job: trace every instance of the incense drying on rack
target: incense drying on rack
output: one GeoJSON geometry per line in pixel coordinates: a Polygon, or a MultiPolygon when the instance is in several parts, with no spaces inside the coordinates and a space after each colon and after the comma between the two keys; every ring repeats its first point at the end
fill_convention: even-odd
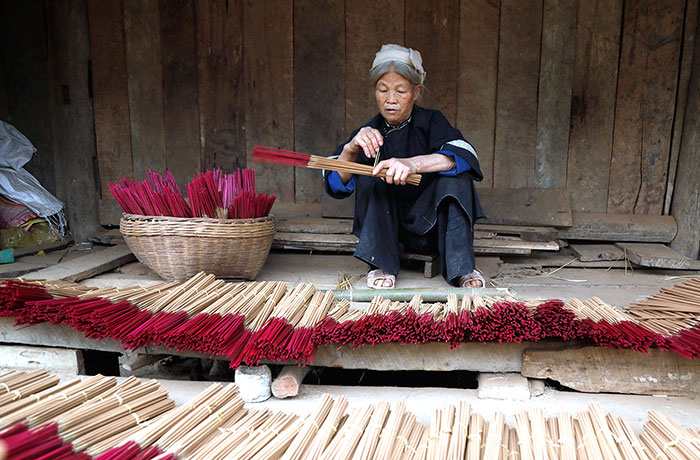
{"type": "Polygon", "coordinates": [[[92,339],[113,338],[128,350],[151,345],[229,357],[234,368],[243,363],[254,365],[264,360],[311,363],[319,347],[329,345],[358,347],[383,343],[419,344],[430,342],[445,342],[456,348],[463,342],[515,342],[554,339],[587,341],[597,345],[645,352],[652,348],[669,350],[690,358],[700,358],[700,337],[699,279],[688,280],[627,308],[614,307],[597,298],[584,301],[535,300],[523,301],[507,295],[502,297],[449,295],[446,302],[425,303],[418,295],[409,302],[392,301],[377,295],[366,308],[352,308],[349,301],[336,299],[332,291],[319,291],[311,284],[301,284],[291,287],[282,282],[268,281],[245,283],[226,282],[211,275],[200,273],[183,282],[167,282],[148,287],[94,289],[73,283],[44,281],[32,283],[8,279],[0,284],[0,316],[13,317],[17,325],[45,322],[68,325],[92,339]]]}
{"type": "Polygon", "coordinates": [[[166,171],[163,176],[151,170],[148,171],[146,180],[139,182],[123,178],[118,182],[109,184],[110,191],[125,213],[150,216],[165,216],[186,218],[199,217],[238,219],[263,217],[269,215],[276,196],[255,191],[255,172],[250,169],[239,169],[233,174],[224,174],[219,168],[196,175],[186,186],[187,198],[186,201],[171,171],[166,171]]]}
{"type": "Polygon", "coordinates": [[[652,410],[638,435],[627,419],[605,412],[596,402],[575,414],[532,408],[507,414],[496,411],[488,420],[473,410],[468,401],[433,409],[428,425],[424,426],[402,401],[391,404],[385,400],[354,407],[345,397],[333,398],[325,393],[307,414],[293,414],[267,409],[246,409],[235,384],[214,383],[183,405],[175,407],[168,394],[153,380],[143,382],[131,376],[118,385],[114,378],[98,376],[62,383],[45,371],[25,372],[11,371],[0,375],[0,385],[13,400],[0,399],[0,456],[3,460],[48,459],[90,460],[214,460],[233,459],[258,460],[551,460],[604,459],[637,460],[662,459],[687,460],[700,458],[700,434],[697,427],[685,427],[658,411],[652,410]]]}
{"type": "MultiPolygon", "coordinates": [[[[303,153],[262,146],[255,146],[253,150],[253,161],[258,162],[326,170],[335,171],[370,176],[374,176],[372,166],[303,153]]],[[[409,174],[407,178],[407,183],[416,186],[420,185],[421,179],[421,174],[409,174]]],[[[375,177],[383,178],[386,177],[386,171],[382,170],[375,177]]]]}

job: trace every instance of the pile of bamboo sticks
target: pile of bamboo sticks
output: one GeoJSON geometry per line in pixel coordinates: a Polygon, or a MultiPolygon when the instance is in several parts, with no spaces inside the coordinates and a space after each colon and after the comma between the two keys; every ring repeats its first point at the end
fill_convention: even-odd
{"type": "Polygon", "coordinates": [[[128,378],[118,385],[115,377],[94,376],[84,380],[78,379],[59,384],[59,378],[41,370],[30,372],[10,371],[0,376],[0,432],[5,431],[4,442],[9,452],[18,447],[26,452],[25,442],[33,440],[30,430],[52,435],[32,443],[35,451],[30,458],[39,458],[42,454],[49,458],[57,458],[59,451],[67,450],[61,445],[69,445],[72,452],[86,452],[92,455],[107,450],[174,407],[173,402],[155,380],[143,382],[133,377],[128,378]]]}
{"type": "MultiPolygon", "coordinates": [[[[25,457],[12,451],[18,437],[39,439],[49,429],[56,430],[54,452],[81,453],[81,457],[64,457],[108,460],[144,459],[347,460],[558,460],[594,459],[645,460],[659,459],[688,460],[700,458],[700,431],[683,426],[652,409],[639,437],[625,418],[607,414],[595,403],[574,416],[564,411],[548,419],[538,407],[509,414],[494,412],[488,421],[465,401],[445,407],[434,409],[428,426],[423,426],[401,401],[392,404],[384,401],[352,408],[346,398],[323,395],[311,412],[305,415],[246,408],[235,384],[212,384],[189,402],[176,408],[154,381],[140,382],[131,378],[116,386],[114,379],[97,376],[84,381],[58,385],[36,393],[30,404],[5,413],[0,422],[0,459],[11,460],[25,457]]],[[[11,372],[0,376],[0,381],[10,388],[21,388],[52,377],[44,372],[26,373],[11,372]]]]}
{"type": "Polygon", "coordinates": [[[312,361],[317,348],[329,344],[358,346],[390,342],[407,343],[446,342],[458,347],[462,341],[501,342],[536,341],[549,338],[587,340],[600,345],[646,351],[654,347],[671,350],[690,358],[700,357],[700,280],[690,280],[626,308],[614,307],[595,297],[585,301],[574,299],[565,304],[557,300],[520,300],[510,296],[497,297],[465,295],[460,298],[452,293],[445,302],[425,303],[418,295],[408,302],[393,301],[377,296],[365,307],[352,306],[348,301],[335,299],[331,290],[323,293],[307,282],[293,286],[277,281],[241,283],[223,281],[210,274],[200,273],[183,282],[166,282],[147,287],[93,289],[72,283],[39,281],[31,283],[7,280],[0,284],[0,316],[14,316],[16,324],[30,324],[44,321],[71,326],[90,338],[114,338],[129,350],[152,344],[228,357],[232,367],[269,360],[306,363],[312,361]]]}

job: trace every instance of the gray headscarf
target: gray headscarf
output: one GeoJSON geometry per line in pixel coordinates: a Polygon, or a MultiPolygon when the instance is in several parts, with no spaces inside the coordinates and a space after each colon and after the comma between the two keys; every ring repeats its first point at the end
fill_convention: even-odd
{"type": "Polygon", "coordinates": [[[378,66],[387,62],[402,62],[411,66],[415,69],[420,76],[420,84],[423,84],[426,74],[422,66],[422,58],[419,51],[408,48],[395,44],[386,44],[381,47],[380,52],[377,52],[370,73],[378,66]]]}

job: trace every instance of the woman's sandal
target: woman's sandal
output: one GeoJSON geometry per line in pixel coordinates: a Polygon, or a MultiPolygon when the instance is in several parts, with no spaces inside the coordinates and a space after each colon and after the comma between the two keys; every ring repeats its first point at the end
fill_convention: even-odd
{"type": "Polygon", "coordinates": [[[460,277],[460,287],[467,288],[481,287],[485,287],[485,280],[481,273],[476,270],[467,275],[460,277]],[[482,284],[479,286],[472,286],[470,282],[478,281],[482,284]]]}
{"type": "Polygon", "coordinates": [[[380,269],[370,270],[367,274],[367,287],[373,289],[392,289],[395,285],[395,281],[396,277],[380,269]]]}

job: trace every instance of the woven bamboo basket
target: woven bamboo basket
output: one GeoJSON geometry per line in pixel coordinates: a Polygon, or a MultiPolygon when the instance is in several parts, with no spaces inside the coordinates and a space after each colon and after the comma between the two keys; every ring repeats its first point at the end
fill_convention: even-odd
{"type": "Polygon", "coordinates": [[[129,248],[140,261],[160,275],[164,280],[184,280],[202,271],[222,277],[252,280],[256,278],[267,258],[275,233],[275,219],[271,216],[249,219],[182,218],[123,214],[120,223],[120,230],[129,248]]]}

